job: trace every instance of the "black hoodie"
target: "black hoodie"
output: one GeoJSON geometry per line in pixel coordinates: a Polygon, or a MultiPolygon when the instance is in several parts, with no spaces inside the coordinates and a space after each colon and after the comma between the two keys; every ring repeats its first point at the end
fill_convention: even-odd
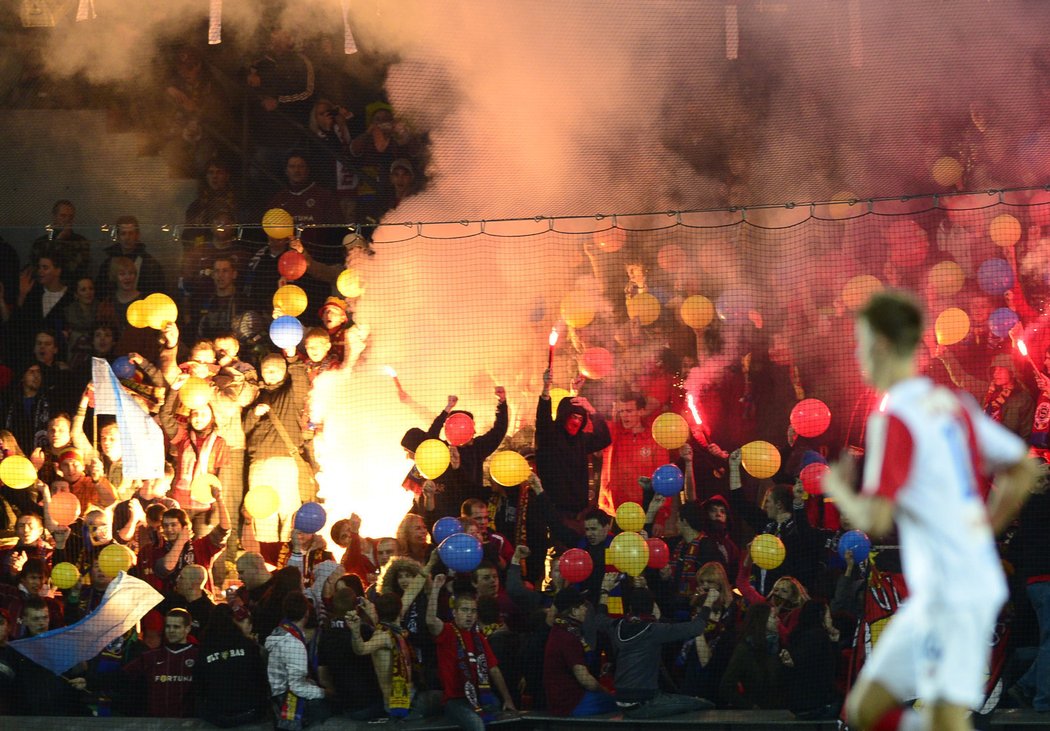
{"type": "Polygon", "coordinates": [[[611,436],[607,425],[600,415],[594,415],[592,432],[586,431],[589,417],[585,409],[572,403],[569,397],[562,399],[558,406],[556,419],[552,419],[551,405],[552,401],[541,397],[537,403],[536,434],[536,468],[545,490],[549,493],[553,507],[564,515],[575,515],[587,508],[589,483],[588,456],[605,448],[611,443],[611,436]],[[577,435],[570,435],[565,428],[566,421],[573,413],[582,415],[584,421],[577,435]]]}

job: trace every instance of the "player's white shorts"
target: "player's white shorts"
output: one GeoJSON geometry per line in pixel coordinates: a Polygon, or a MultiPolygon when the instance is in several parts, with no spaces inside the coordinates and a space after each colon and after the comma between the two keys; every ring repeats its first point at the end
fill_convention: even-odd
{"type": "Polygon", "coordinates": [[[919,698],[926,704],[943,703],[978,708],[983,703],[993,637],[1000,606],[915,602],[910,599],[905,601],[889,622],[861,670],[860,679],[879,682],[901,701],[919,698]]]}

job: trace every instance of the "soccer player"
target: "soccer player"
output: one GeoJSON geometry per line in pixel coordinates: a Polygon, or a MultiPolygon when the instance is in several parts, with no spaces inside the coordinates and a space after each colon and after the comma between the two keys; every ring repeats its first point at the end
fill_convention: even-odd
{"type": "Polygon", "coordinates": [[[866,380],[885,396],[868,420],[863,476],[859,495],[852,488],[852,464],[846,459],[835,465],[824,481],[824,488],[854,527],[879,536],[888,533],[896,520],[900,539],[903,569],[911,594],[882,634],[847,701],[847,719],[851,728],[875,730],[931,728],[946,731],[971,728],[970,709],[981,705],[994,625],[1008,592],[994,538],[1019,509],[1037,475],[1023,441],[984,415],[975,401],[917,375],[914,353],[924,330],[921,310],[909,296],[899,293],[876,294],[858,314],[856,323],[857,357],[866,380]],[[903,700],[920,697],[927,716],[901,706],[903,700]]]}

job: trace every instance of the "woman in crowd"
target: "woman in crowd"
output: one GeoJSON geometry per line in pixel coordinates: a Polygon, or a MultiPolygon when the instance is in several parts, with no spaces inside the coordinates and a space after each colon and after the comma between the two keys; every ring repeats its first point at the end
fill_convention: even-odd
{"type": "Polygon", "coordinates": [[[721,679],[719,696],[723,705],[733,709],[783,708],[781,689],[781,663],[778,656],[780,648],[776,617],[769,603],[757,603],[749,606],[740,631],[740,637],[724,674],[721,679]]]}
{"type": "Polygon", "coordinates": [[[696,575],[697,591],[690,603],[695,615],[704,602],[707,592],[713,589],[718,591],[718,598],[711,609],[706,631],[683,644],[676,663],[681,671],[680,689],[683,693],[704,698],[717,698],[719,693],[719,683],[736,645],[736,632],[740,617],[740,607],[721,562],[708,562],[699,568],[696,575]]]}
{"type": "Polygon", "coordinates": [[[138,288],[138,272],[134,262],[130,257],[116,256],[109,261],[108,278],[111,285],[112,294],[99,303],[98,314],[99,319],[114,324],[122,330],[127,322],[127,310],[131,303],[145,296],[138,288]]]}
{"type": "Polygon", "coordinates": [[[67,359],[71,367],[75,369],[79,360],[78,356],[83,357],[83,353],[90,351],[92,347],[93,330],[98,320],[99,303],[96,299],[94,281],[89,277],[82,277],[75,284],[75,300],[67,306],[65,312],[65,322],[70,331],[67,337],[68,354],[67,359]]]}
{"type": "Polygon", "coordinates": [[[424,519],[418,515],[409,512],[402,520],[397,530],[396,536],[399,543],[399,554],[410,558],[424,565],[428,560],[433,547],[430,541],[430,536],[424,519]]]}

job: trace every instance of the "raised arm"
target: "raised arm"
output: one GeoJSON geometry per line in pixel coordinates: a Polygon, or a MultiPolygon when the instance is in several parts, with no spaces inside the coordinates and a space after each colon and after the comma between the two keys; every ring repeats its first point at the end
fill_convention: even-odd
{"type": "Polygon", "coordinates": [[[436,637],[444,630],[444,623],[438,618],[437,614],[439,597],[442,589],[445,584],[447,579],[446,575],[441,574],[433,577],[433,583],[431,592],[428,598],[426,614],[426,624],[431,634],[436,637]]]}

